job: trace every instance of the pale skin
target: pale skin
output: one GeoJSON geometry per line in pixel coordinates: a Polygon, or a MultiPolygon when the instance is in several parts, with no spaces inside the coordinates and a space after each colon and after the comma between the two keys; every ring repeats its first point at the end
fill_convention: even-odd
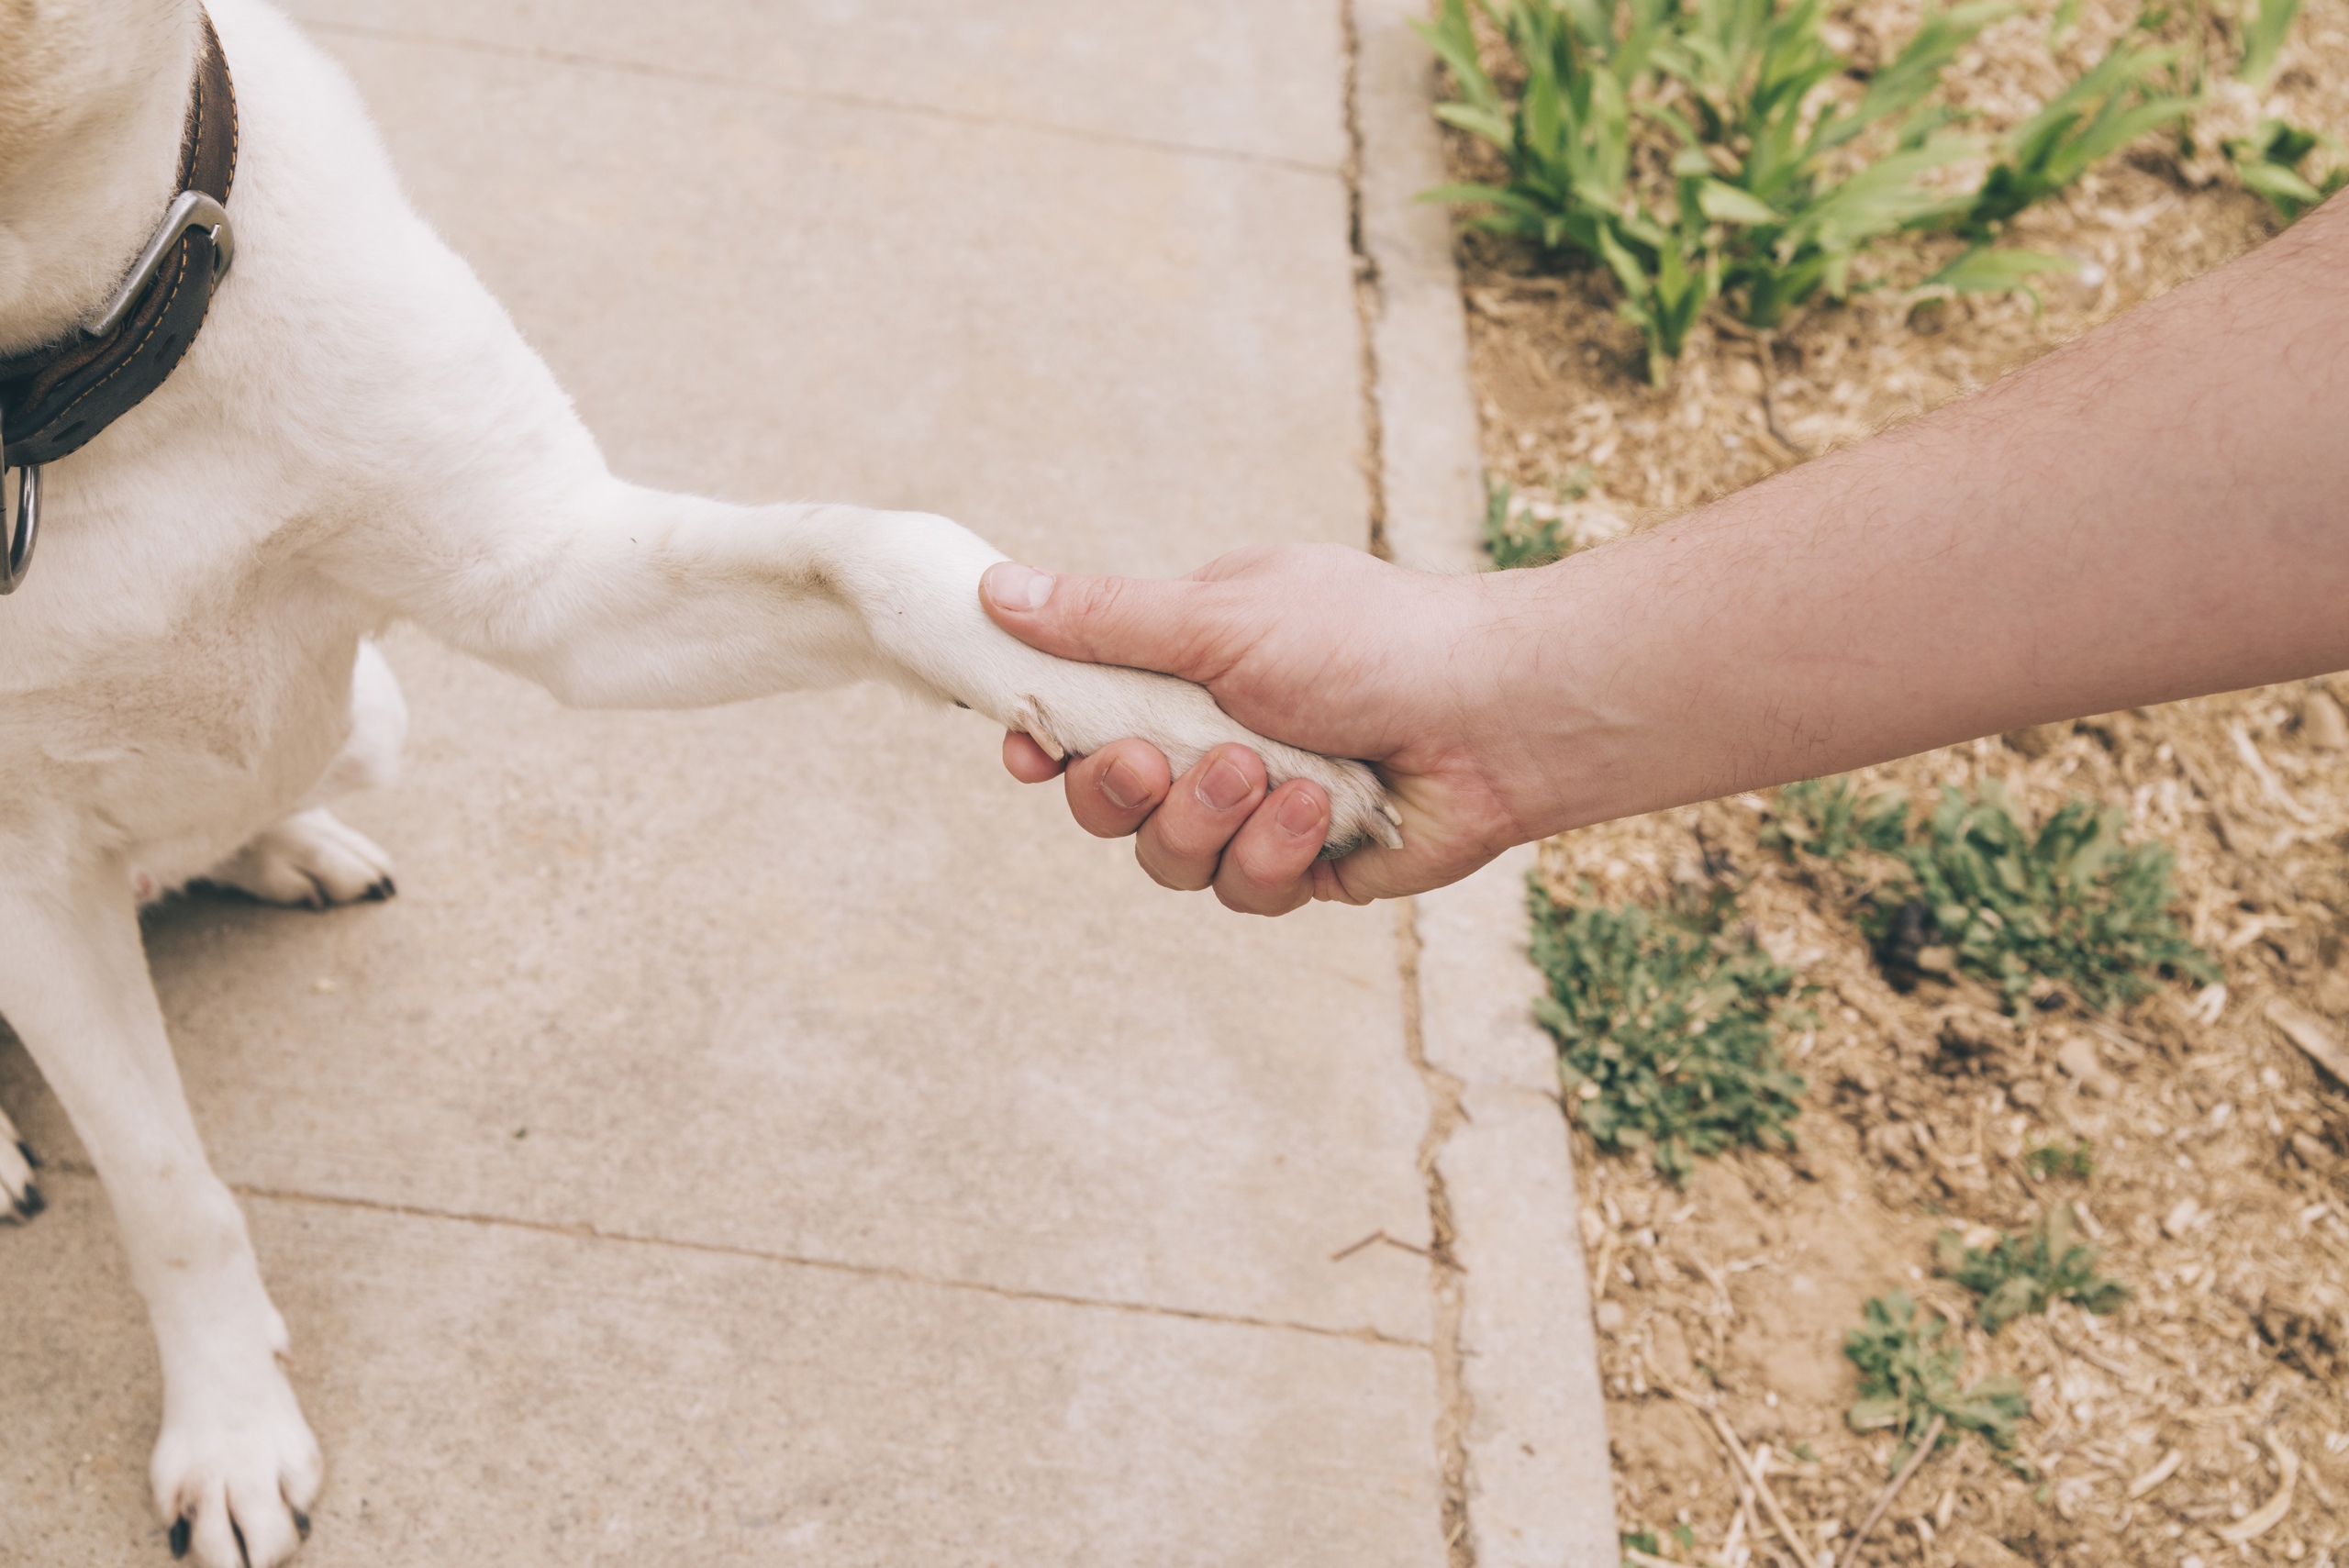
{"type": "MultiPolygon", "coordinates": [[[[1243,725],[1295,745],[1374,762],[1401,807],[1405,844],[1317,862],[1328,805],[1305,780],[1267,793],[1264,768],[1243,747],[1219,747],[1178,780],[1151,745],[1124,740],[1064,765],[1070,812],[1090,833],[1135,837],[1141,867],[1170,889],[1212,889],[1232,909],[1278,915],[1316,898],[1364,904],[1457,881],[1509,846],[1584,825],[1876,762],[2026,726],[2349,668],[2349,201],[2332,201],[2248,256],[2126,315],[1979,394],[1644,533],[1541,569],[1453,578],[1409,572],[1337,546],[1236,550],[1179,582],[1058,575],[1008,562],[988,571],[981,596],[996,623],[1048,653],[1165,672],[1202,684],[1243,725]]],[[[1027,783],[1064,772],[1023,735],[1006,737],[1005,765],[1027,783]]]]}

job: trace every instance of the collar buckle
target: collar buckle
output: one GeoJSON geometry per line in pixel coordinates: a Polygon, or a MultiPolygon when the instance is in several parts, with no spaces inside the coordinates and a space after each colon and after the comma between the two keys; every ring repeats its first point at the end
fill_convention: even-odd
{"type": "Polygon", "coordinates": [[[188,189],[175,198],[119,288],[101,311],[83,323],[83,329],[90,338],[105,337],[121,324],[153,281],[182,238],[191,230],[206,230],[212,244],[212,284],[215,287],[227,273],[234,255],[233,231],[222,203],[205,192],[188,189]]]}

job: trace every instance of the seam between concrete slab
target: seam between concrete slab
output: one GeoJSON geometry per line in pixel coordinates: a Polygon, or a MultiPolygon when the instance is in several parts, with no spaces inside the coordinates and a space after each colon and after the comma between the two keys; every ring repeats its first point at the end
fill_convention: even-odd
{"type": "Polygon", "coordinates": [[[1020,131],[1097,144],[1251,165],[1323,177],[1341,176],[1341,171],[1310,161],[976,112],[871,95],[760,82],[722,73],[575,51],[306,17],[295,13],[295,19],[307,31],[426,48],[438,48],[560,66],[604,71],[702,86],[715,86],[758,95],[890,112],[963,125],[1020,131]]]}
{"type": "Polygon", "coordinates": [[[1456,1221],[1441,1160],[1464,1118],[1460,1079],[1429,1062],[1425,1049],[1419,962],[1422,951],[1417,926],[1415,899],[1397,900],[1396,930],[1406,1051],[1429,1098],[1429,1113],[1417,1157],[1430,1208],[1433,1350],[1438,1400],[1435,1442],[1442,1486],[1440,1524],[1449,1568],[1475,1568],[1475,1549],[1468,1510],[1468,1428],[1473,1410],[1463,1373],[1462,1332],[1465,1307],[1461,1268],[1455,1257],[1456,1221]]]}
{"type": "MultiPolygon", "coordinates": [[[[1451,1568],[1609,1568],[1618,1562],[1610,1462],[1568,1140],[1553,1046],[1531,1014],[1542,981],[1527,957],[1524,887],[1534,852],[1521,846],[1474,877],[1404,902],[1397,917],[1408,1041],[1432,1106],[1421,1157],[1441,1251],[1435,1344],[1444,1402],[1440,1435],[1451,1568]]],[[[1435,60],[1408,25],[1427,14],[1427,0],[1347,0],[1353,240],[1367,285],[1362,292],[1380,554],[1414,569],[1463,574],[1484,567],[1477,534],[1485,494],[1462,301],[1448,216],[1415,198],[1446,176],[1434,114],[1435,60]]]]}
{"type": "MultiPolygon", "coordinates": [[[[1467,1508],[1467,1431],[1470,1409],[1462,1374],[1461,1338],[1464,1307],[1458,1266],[1453,1253],[1453,1216],[1439,1158],[1461,1119],[1460,1082],[1430,1063],[1424,1051],[1414,900],[1403,898],[1396,906],[1397,960],[1405,1050],[1430,1106],[1415,1162],[1426,1190],[1430,1218],[1432,1355],[1436,1398],[1435,1447],[1440,1480],[1440,1527],[1448,1568],[1476,1568],[1467,1508]]],[[[1364,139],[1361,100],[1362,45],[1357,0],[1337,0],[1343,54],[1342,102],[1348,152],[1344,170],[1359,339],[1364,478],[1369,507],[1366,549],[1392,560],[1387,527],[1386,441],[1379,349],[1379,325],[1383,306],[1379,263],[1365,229],[1364,190],[1364,139]]]]}
{"type": "Polygon", "coordinates": [[[1369,506],[1367,550],[1383,559],[1392,559],[1386,536],[1385,462],[1376,325],[1380,305],[1377,262],[1365,238],[1362,181],[1364,143],[1359,99],[1361,69],[1359,25],[1354,0],[1338,0],[1343,54],[1342,107],[1348,152],[1341,172],[1347,194],[1350,251],[1353,270],[1364,443],[1362,464],[1369,506]]]}
{"type": "MultiPolygon", "coordinates": [[[[1421,1351],[1430,1348],[1426,1341],[1389,1335],[1369,1327],[1349,1329],[1296,1321],[1171,1307],[1165,1305],[997,1285],[984,1282],[923,1274],[915,1271],[725,1243],[642,1235],[581,1223],[565,1223],[232,1183],[228,1189],[241,1199],[351,1210],[415,1219],[527,1232],[568,1240],[712,1255],[986,1296],[997,1298],[1308,1335],[1421,1351]]],[[[77,1161],[49,1160],[40,1167],[44,1181],[58,1174],[95,1181],[95,1170],[77,1161]]]]}

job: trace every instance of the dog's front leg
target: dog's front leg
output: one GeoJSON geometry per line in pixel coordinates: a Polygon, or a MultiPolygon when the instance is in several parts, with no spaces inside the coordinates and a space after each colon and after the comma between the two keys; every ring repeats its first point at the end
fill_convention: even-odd
{"type": "Polygon", "coordinates": [[[157,1505],[173,1527],[173,1542],[207,1568],[268,1568],[293,1553],[320,1476],[319,1452],[279,1365],[286,1330],[264,1291],[241,1214],[207,1163],[186,1105],[145,962],[126,865],[113,855],[84,855],[44,876],[22,874],[38,851],[10,847],[11,882],[0,887],[0,1006],[73,1123],[103,1181],[158,1341],[164,1381],[163,1423],[150,1470],[157,1505]]]}
{"type": "Polygon", "coordinates": [[[448,546],[449,557],[431,571],[414,567],[415,534],[384,540],[409,587],[398,606],[449,641],[538,679],[565,701],[585,706],[690,706],[876,677],[965,706],[1033,737],[1052,754],[1085,753],[1127,735],[1152,740],[1180,772],[1218,744],[1237,740],[1257,750],[1275,784],[1298,775],[1319,782],[1332,799],[1332,848],[1393,835],[1383,790],[1368,769],[1266,740],[1230,718],[1200,687],[1159,674],[1064,662],[1030,649],[991,623],[979,602],[979,576],[1003,555],[961,527],[937,516],[829,506],[735,507],[603,481],[578,490],[560,510],[499,508],[487,532],[448,546]]]}

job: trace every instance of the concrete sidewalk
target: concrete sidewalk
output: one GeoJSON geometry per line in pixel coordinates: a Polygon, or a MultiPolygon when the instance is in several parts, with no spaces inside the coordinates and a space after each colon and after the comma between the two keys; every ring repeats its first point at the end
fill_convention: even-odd
{"type": "MultiPolygon", "coordinates": [[[[403,635],[389,649],[416,715],[406,783],[344,813],[398,861],[398,899],[321,917],[197,898],[156,918],[149,945],[200,1128],[247,1209],[329,1472],[306,1563],[1330,1564],[1597,1563],[1600,1556],[1480,1514],[1479,1454],[1525,1451],[1516,1489],[1587,1498],[1591,1469],[1550,1435],[1593,1420],[1575,1370],[1491,1340],[1488,1366],[1463,1374],[1496,1310],[1586,1344],[1561,1129],[1518,1127],[1559,1255],[1527,1261],[1525,1290],[1493,1240],[1463,1277],[1427,1262],[1460,1107],[1489,1089],[1421,1049],[1409,911],[1318,908],[1266,924],[1149,887],[1124,846],[1086,840],[1050,792],[1010,784],[987,725],[860,689],[685,715],[572,715],[540,692],[403,635]],[[1530,1427],[1472,1392],[1478,1376],[1520,1389],[1530,1427]]],[[[1350,217],[1347,12],[1324,3],[667,4],[309,0],[297,14],[357,77],[419,203],[547,355],[624,474],[738,498],[831,497],[949,513],[1019,557],[1074,569],[1171,574],[1250,541],[1366,541],[1378,492],[1350,217]]],[[[161,1557],[143,1479],[160,1391],[100,1191],[20,1049],[0,1045],[0,1100],[48,1157],[50,1215],[0,1240],[0,1562],[95,1566],[161,1557]]]]}

